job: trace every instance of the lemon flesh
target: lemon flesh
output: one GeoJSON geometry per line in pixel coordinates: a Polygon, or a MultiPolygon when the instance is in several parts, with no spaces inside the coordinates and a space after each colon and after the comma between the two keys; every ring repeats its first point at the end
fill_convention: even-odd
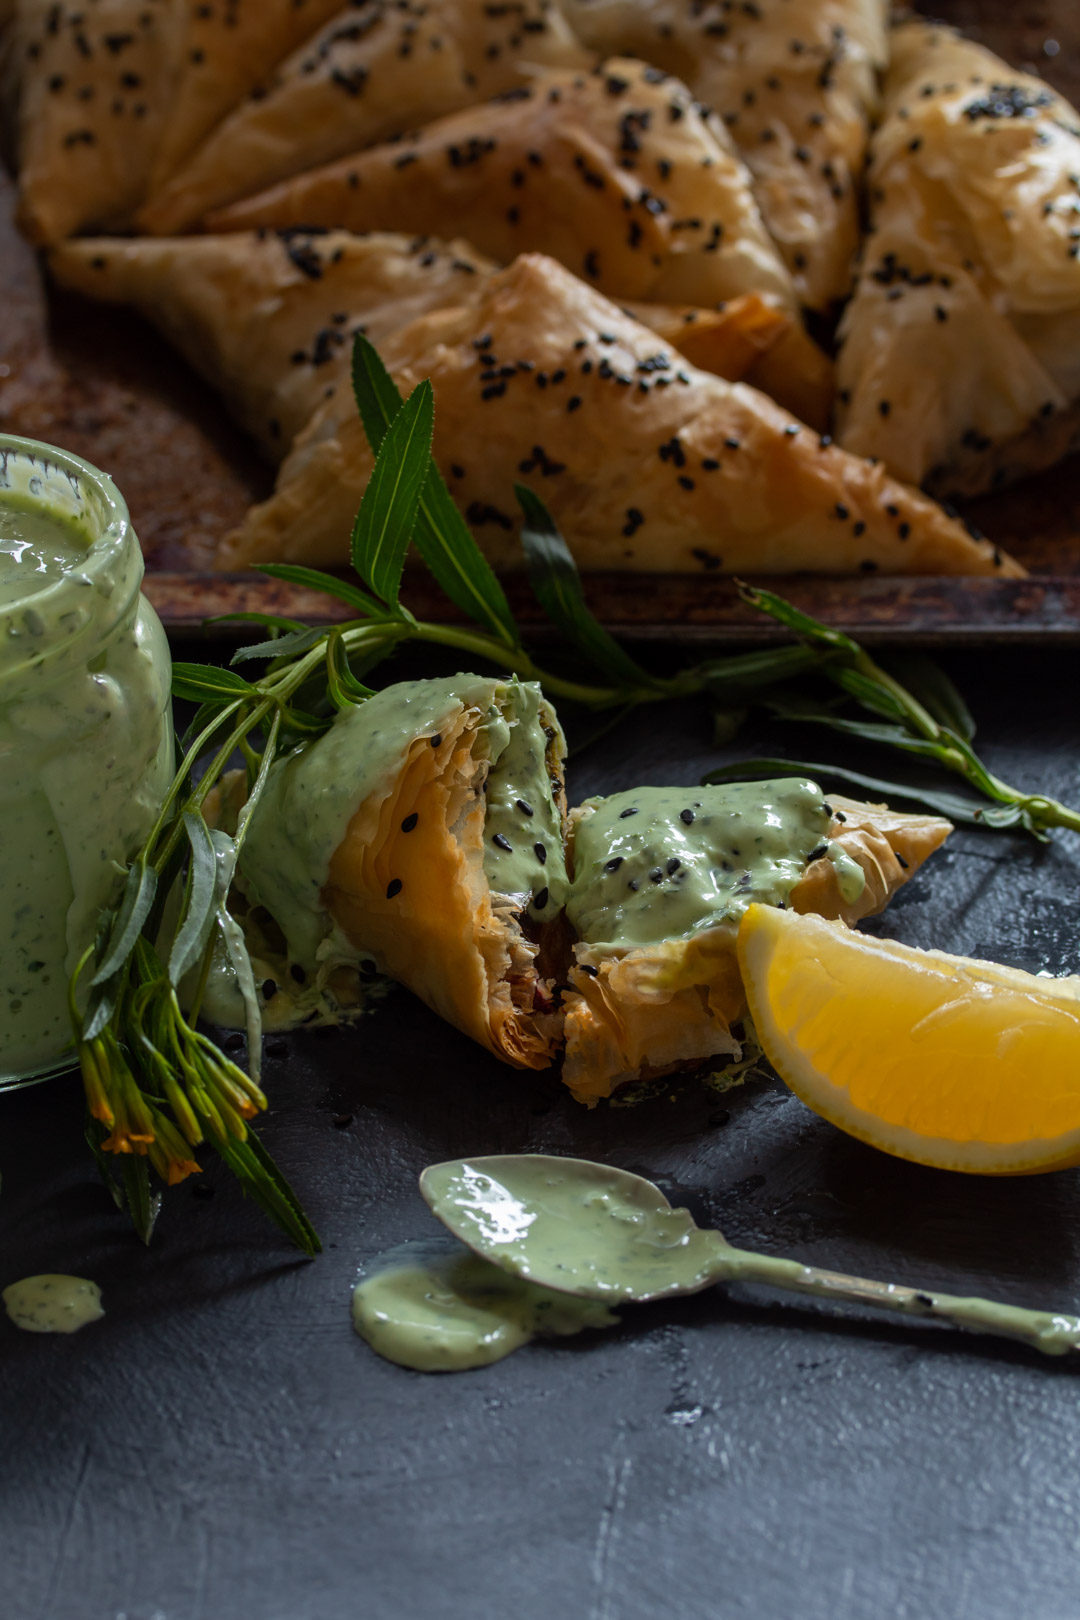
{"type": "Polygon", "coordinates": [[[1047,979],[990,963],[871,938],[824,919],[753,904],[744,917],[738,940],[739,962],[755,1027],[772,1066],[802,1101],[837,1127],[889,1153],[927,1165],[979,1173],[1013,1174],[1058,1168],[1080,1162],[1080,978],[1047,979]]]}

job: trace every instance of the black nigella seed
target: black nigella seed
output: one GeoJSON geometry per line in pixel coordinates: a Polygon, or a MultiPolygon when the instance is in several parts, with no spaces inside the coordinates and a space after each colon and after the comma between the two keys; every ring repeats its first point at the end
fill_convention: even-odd
{"type": "Polygon", "coordinates": [[[648,873],[651,882],[658,883],[662,881],[664,874],[662,867],[656,867],[648,873]]]}
{"type": "Polygon", "coordinates": [[[418,812],[413,812],[406,816],[401,823],[401,832],[408,833],[415,829],[418,822],[418,812]]]}
{"type": "Polygon", "coordinates": [[[679,869],[681,865],[681,860],[677,857],[671,857],[666,864],[666,871],[669,876],[674,875],[679,869]]]}
{"type": "Polygon", "coordinates": [[[437,748],[441,746],[442,740],[441,734],[434,734],[430,739],[430,744],[432,748],[437,748]]]}
{"type": "Polygon", "coordinates": [[[392,899],[402,890],[403,884],[401,879],[396,878],[391,880],[386,889],[386,899],[392,899]]]}
{"type": "Polygon", "coordinates": [[[680,820],[687,826],[692,825],[695,819],[693,810],[689,808],[684,808],[680,813],[680,820]]]}
{"type": "Polygon", "coordinates": [[[544,887],[535,894],[533,901],[534,908],[539,911],[545,909],[548,903],[549,895],[548,887],[544,887]]]}
{"type": "Polygon", "coordinates": [[[897,861],[901,868],[906,871],[910,869],[910,863],[903,855],[898,852],[895,852],[897,861]]]}
{"type": "Polygon", "coordinates": [[[303,984],[306,980],[306,973],[304,968],[298,963],[294,963],[290,965],[290,973],[293,980],[298,984],[303,984]]]}
{"type": "Polygon", "coordinates": [[[261,992],[265,1000],[271,1000],[277,992],[277,985],[273,978],[268,978],[261,984],[261,992]]]}
{"type": "Polygon", "coordinates": [[[636,892],[638,888],[638,881],[635,879],[630,879],[627,885],[628,889],[634,892],[636,892]]]}
{"type": "Polygon", "coordinates": [[[590,964],[581,963],[580,965],[580,971],[591,977],[598,977],[598,969],[590,964]]]}
{"type": "Polygon", "coordinates": [[[512,852],[512,846],[506,836],[502,833],[498,833],[493,836],[492,842],[495,846],[507,852],[512,852]]]}
{"type": "Polygon", "coordinates": [[[620,813],[619,819],[625,819],[638,813],[637,807],[630,807],[620,813]]]}
{"type": "Polygon", "coordinates": [[[522,814],[528,817],[532,817],[534,813],[533,807],[524,800],[519,797],[516,801],[517,808],[521,811],[522,814]]]}
{"type": "Polygon", "coordinates": [[[546,865],[547,855],[546,846],[541,842],[536,842],[533,847],[534,853],[538,862],[542,865],[546,865]]]}
{"type": "Polygon", "coordinates": [[[622,866],[624,857],[620,856],[614,856],[605,863],[604,870],[608,872],[615,872],[622,866]]]}
{"type": "Polygon", "coordinates": [[[824,856],[828,850],[828,842],[822,842],[814,849],[809,854],[807,858],[808,862],[814,861],[824,856]]]}
{"type": "Polygon", "coordinates": [[[846,823],[847,817],[840,811],[833,812],[836,822],[842,823],[846,823]]]}

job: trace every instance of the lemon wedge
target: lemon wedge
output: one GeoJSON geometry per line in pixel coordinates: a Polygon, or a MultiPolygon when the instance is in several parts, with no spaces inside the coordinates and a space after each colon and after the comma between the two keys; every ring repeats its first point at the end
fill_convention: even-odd
{"type": "Polygon", "coordinates": [[[811,1109],[849,1134],[894,1155],[926,1165],[983,1174],[1021,1174],[1080,1164],[1080,978],[1042,978],[995,964],[868,937],[836,922],[753,903],[747,910],[738,935],[738,957],[754,1025],[767,1057],[783,1080],[811,1109]]]}

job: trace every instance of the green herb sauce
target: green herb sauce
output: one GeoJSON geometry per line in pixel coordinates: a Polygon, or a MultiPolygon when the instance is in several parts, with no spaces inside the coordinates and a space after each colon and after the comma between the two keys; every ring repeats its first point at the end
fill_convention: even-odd
{"type": "Polygon", "coordinates": [[[804,872],[811,853],[825,853],[830,812],[817,785],[809,780],[788,778],[764,782],[690,788],[642,788],[587,801],[574,836],[574,876],[566,912],[585,944],[627,950],[687,937],[698,930],[736,924],[752,901],[781,905],[804,872]]]}
{"type": "Polygon", "coordinates": [[[380,1356],[411,1369],[430,1372],[462,1371],[492,1364],[539,1336],[565,1336],[617,1324],[618,1320],[604,1305],[559,1294],[511,1276],[455,1244],[409,1243],[380,1257],[375,1270],[356,1287],[351,1305],[355,1329],[380,1356]]]}
{"type": "Polygon", "coordinates": [[[99,1286],[93,1281],[73,1276],[58,1274],[43,1274],[25,1278],[4,1288],[1,1296],[7,1315],[18,1328],[37,1333],[71,1333],[104,1316],[99,1286]]]}
{"type": "Polygon", "coordinates": [[[0,499],[0,606],[5,606],[31,596],[55,583],[84,558],[92,539],[81,524],[61,516],[44,512],[29,500],[0,499]]]}

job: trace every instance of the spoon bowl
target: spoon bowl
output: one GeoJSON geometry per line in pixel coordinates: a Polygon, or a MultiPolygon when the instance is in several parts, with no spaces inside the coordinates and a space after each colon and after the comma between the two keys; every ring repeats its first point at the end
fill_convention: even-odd
{"type": "Polygon", "coordinates": [[[686,1210],[672,1207],[658,1187],[640,1175],[581,1159],[528,1154],[481,1157],[432,1165],[422,1172],[419,1190],[434,1214],[470,1249],[503,1269],[554,1291],[607,1302],[643,1302],[700,1291],[715,1282],[720,1252],[728,1247],[720,1233],[700,1230],[686,1210]]]}

